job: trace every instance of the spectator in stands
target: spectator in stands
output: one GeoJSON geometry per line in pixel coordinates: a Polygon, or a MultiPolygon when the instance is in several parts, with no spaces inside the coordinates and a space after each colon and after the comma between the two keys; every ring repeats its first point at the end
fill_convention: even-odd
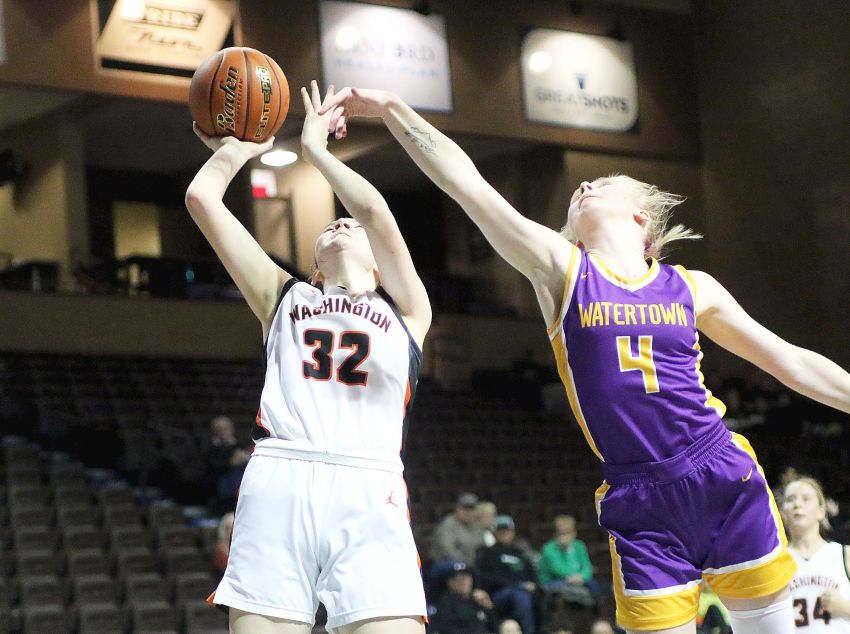
{"type": "Polygon", "coordinates": [[[213,418],[209,425],[211,434],[207,452],[207,463],[216,483],[215,511],[220,513],[235,508],[238,489],[246,466],[250,457],[250,452],[239,444],[234,432],[234,424],[230,418],[224,415],[213,418]]]}
{"type": "Polygon", "coordinates": [[[475,521],[483,533],[482,538],[484,546],[492,546],[495,542],[495,538],[493,534],[493,528],[497,514],[497,507],[493,502],[487,501],[480,501],[476,508],[475,515],[475,521]]]}
{"type": "Polygon", "coordinates": [[[475,561],[476,550],[484,544],[483,530],[476,522],[476,509],[479,502],[478,496],[473,493],[466,492],[458,496],[453,512],[445,517],[436,528],[432,542],[431,557],[435,563],[459,561],[471,566],[475,561]]]}
{"type": "Polygon", "coordinates": [[[473,589],[473,570],[461,562],[456,562],[448,576],[447,583],[448,589],[431,612],[429,632],[433,634],[481,634],[492,632],[494,628],[493,604],[487,592],[481,589],[473,589]]]}
{"type": "Polygon", "coordinates": [[[585,544],[577,538],[576,520],[570,515],[559,515],[554,520],[554,538],[543,546],[538,564],[538,579],[543,589],[547,592],[560,594],[569,600],[587,605],[594,604],[592,596],[597,590],[592,578],[592,567],[585,544]]]}
{"type": "Polygon", "coordinates": [[[516,620],[512,619],[506,619],[501,621],[498,628],[498,634],[523,634],[523,631],[520,625],[516,620]]]}
{"type": "Polygon", "coordinates": [[[496,542],[493,546],[480,549],[476,559],[476,571],[481,587],[488,591],[499,614],[516,619],[525,634],[535,634],[537,630],[535,614],[534,595],[536,588],[534,566],[524,552],[515,545],[516,532],[514,520],[509,515],[500,515],[495,519],[494,530],[496,542]]]}
{"type": "Polygon", "coordinates": [[[213,548],[212,558],[214,568],[218,573],[223,574],[226,568],[229,555],[231,538],[235,516],[234,512],[228,512],[221,517],[217,528],[216,541],[213,548]]]}

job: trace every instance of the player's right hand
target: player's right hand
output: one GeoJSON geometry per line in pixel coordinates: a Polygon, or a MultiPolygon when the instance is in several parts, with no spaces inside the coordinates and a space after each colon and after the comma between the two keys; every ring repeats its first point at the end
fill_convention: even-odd
{"type": "Polygon", "coordinates": [[[328,132],[334,134],[337,139],[344,138],[347,134],[347,121],[355,117],[383,117],[394,95],[387,91],[346,87],[338,92],[329,100],[324,103],[318,114],[322,115],[329,112],[334,112],[329,123],[328,132]]]}

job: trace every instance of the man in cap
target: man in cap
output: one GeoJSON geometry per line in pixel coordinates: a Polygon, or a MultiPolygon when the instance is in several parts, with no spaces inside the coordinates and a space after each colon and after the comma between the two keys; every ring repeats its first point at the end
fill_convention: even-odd
{"type": "Polygon", "coordinates": [[[494,630],[493,604],[485,590],[473,589],[473,572],[467,565],[461,562],[456,562],[449,573],[447,580],[447,590],[430,614],[429,632],[436,634],[483,634],[494,630]]]}
{"type": "Polygon", "coordinates": [[[519,622],[524,634],[535,634],[537,630],[534,603],[534,593],[536,589],[534,566],[523,551],[515,545],[516,534],[514,521],[509,515],[498,515],[494,525],[494,534],[496,541],[495,545],[479,550],[476,562],[476,569],[481,587],[488,591],[500,616],[509,616],[519,622]]]}
{"type": "Polygon", "coordinates": [[[484,545],[484,530],[477,524],[475,511],[480,499],[474,493],[466,492],[459,495],[452,513],[443,518],[435,530],[430,554],[433,562],[450,561],[460,561],[471,567],[474,563],[477,549],[484,545]]]}

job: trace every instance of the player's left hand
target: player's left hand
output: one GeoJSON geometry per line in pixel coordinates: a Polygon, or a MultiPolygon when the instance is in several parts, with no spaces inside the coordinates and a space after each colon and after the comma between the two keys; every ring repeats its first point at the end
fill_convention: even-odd
{"type": "Polygon", "coordinates": [[[249,141],[242,141],[232,136],[210,136],[203,132],[195,122],[193,122],[193,130],[196,136],[211,150],[215,152],[224,147],[229,147],[245,161],[271,150],[275,137],[271,137],[262,143],[258,143],[249,141]]]}
{"type": "Polygon", "coordinates": [[[306,114],[301,135],[302,154],[309,161],[311,157],[327,148],[328,128],[330,121],[336,111],[332,108],[320,116],[319,112],[334,96],[334,85],[329,86],[324,101],[321,99],[317,82],[313,80],[310,85],[310,92],[304,87],[300,88],[306,114]]]}

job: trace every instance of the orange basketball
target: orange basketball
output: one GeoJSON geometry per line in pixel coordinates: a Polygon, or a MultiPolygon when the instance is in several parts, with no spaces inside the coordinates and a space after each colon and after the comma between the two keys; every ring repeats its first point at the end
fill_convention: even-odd
{"type": "Polygon", "coordinates": [[[288,113],[290,98],[288,82],[283,72],[276,62],[267,55],[255,49],[244,47],[229,47],[217,52],[205,60],[196,70],[192,78],[189,91],[189,107],[192,117],[203,132],[211,136],[233,136],[244,141],[262,142],[276,133],[283,123],[288,113]]]}

